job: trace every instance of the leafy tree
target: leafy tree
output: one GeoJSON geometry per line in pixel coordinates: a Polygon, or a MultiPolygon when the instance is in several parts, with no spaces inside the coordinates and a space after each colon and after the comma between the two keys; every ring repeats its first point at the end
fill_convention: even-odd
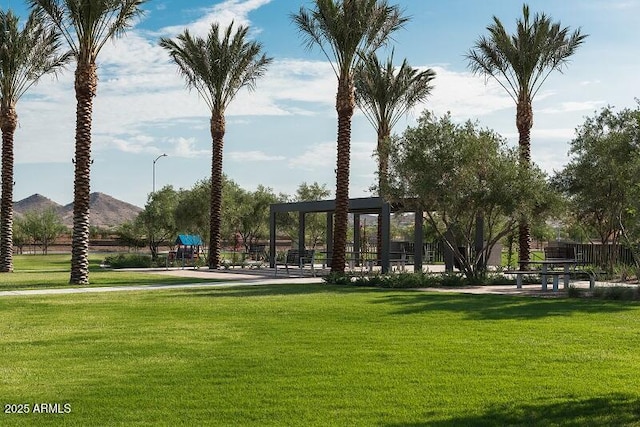
{"type": "Polygon", "coordinates": [[[53,243],[57,237],[64,233],[66,229],[59,214],[52,207],[41,211],[35,210],[25,212],[22,224],[23,230],[26,235],[34,244],[40,246],[43,254],[47,254],[49,245],[53,243]]]}
{"type": "Polygon", "coordinates": [[[145,230],[147,243],[151,252],[152,259],[156,260],[158,256],[158,249],[161,244],[169,242],[172,244],[178,232],[175,220],[175,213],[179,196],[172,186],[165,186],[159,191],[150,194],[144,209],[138,216],[136,220],[140,226],[145,230]]]}
{"type": "Polygon", "coordinates": [[[209,230],[209,227],[211,183],[211,179],[205,179],[196,182],[192,188],[188,190],[183,190],[179,192],[178,202],[176,207],[175,216],[176,225],[179,231],[184,233],[205,236],[209,230]]]}
{"type": "MultiPolygon", "coordinates": [[[[554,176],[553,182],[568,198],[574,221],[583,225],[591,236],[596,235],[602,244],[611,243],[616,246],[625,235],[631,243],[636,243],[640,237],[640,231],[637,226],[640,209],[640,188],[638,184],[640,173],[640,100],[635,110],[627,108],[615,113],[611,107],[604,108],[596,115],[588,118],[577,130],[576,136],[571,142],[570,154],[571,159],[565,169],[554,176]]],[[[604,266],[612,269],[616,258],[610,258],[604,266]]]]}
{"type": "Polygon", "coordinates": [[[225,179],[222,191],[223,204],[222,209],[223,220],[221,224],[222,234],[228,241],[233,242],[233,251],[237,250],[241,248],[241,238],[238,234],[238,230],[241,226],[242,218],[242,204],[246,198],[245,195],[246,191],[232,180],[225,179]]]}
{"type": "Polygon", "coordinates": [[[13,197],[14,175],[14,135],[18,122],[16,105],[19,100],[43,75],[54,72],[67,61],[68,56],[57,54],[60,46],[58,33],[46,28],[41,15],[33,10],[20,30],[19,20],[13,11],[0,11],[0,82],[0,128],[2,132],[2,191],[0,203],[0,272],[13,272],[13,197]]]}
{"type": "Polygon", "coordinates": [[[74,84],[77,103],[76,121],[74,187],[72,252],[70,284],[89,284],[89,263],[88,259],[91,149],[91,134],[93,102],[97,89],[97,56],[106,42],[124,33],[142,12],[140,8],[147,0],[28,0],[31,7],[43,13],[49,23],[59,31],[67,42],[76,61],[75,80],[74,84]]]}
{"type": "Polygon", "coordinates": [[[16,217],[13,223],[13,244],[18,250],[18,254],[23,254],[23,250],[25,245],[29,244],[29,237],[26,232],[26,228],[25,221],[23,217],[16,217]]]}
{"type": "Polygon", "coordinates": [[[239,201],[237,199],[239,212],[239,221],[237,231],[247,252],[251,244],[255,244],[258,240],[268,235],[269,225],[269,206],[277,201],[277,197],[273,192],[271,188],[260,186],[253,192],[242,191],[239,201]]]}
{"type": "MultiPolygon", "coordinates": [[[[305,235],[306,239],[305,246],[315,248],[320,244],[326,241],[326,214],[322,213],[307,213],[305,216],[305,235]]],[[[316,182],[310,184],[303,182],[298,187],[294,196],[282,195],[279,199],[284,202],[288,201],[292,202],[315,201],[327,199],[331,194],[324,183],[321,185],[316,182]]],[[[297,213],[289,212],[289,213],[278,216],[278,228],[286,231],[292,241],[298,241],[299,217],[297,213]]]]}
{"type": "Polygon", "coordinates": [[[411,207],[417,207],[425,212],[425,221],[451,250],[465,275],[472,281],[480,281],[486,272],[488,256],[497,242],[516,228],[519,218],[544,217],[551,209],[550,201],[554,198],[541,172],[533,166],[522,171],[517,164],[517,155],[515,151],[506,147],[504,140],[491,130],[479,128],[477,124],[470,122],[460,125],[453,123],[449,114],[439,119],[426,111],[420,118],[416,127],[407,129],[401,137],[392,140],[390,155],[389,194],[390,201],[400,202],[411,207]],[[485,226],[484,244],[479,250],[475,250],[475,230],[476,218],[480,215],[484,218],[485,226]],[[459,248],[465,248],[468,254],[464,254],[459,248]]]}
{"type": "MultiPolygon", "coordinates": [[[[508,34],[501,21],[494,15],[492,24],[487,27],[489,37],[481,36],[467,55],[469,66],[473,72],[494,78],[507,92],[516,104],[516,124],[519,135],[519,163],[526,169],[530,163],[530,134],[533,123],[533,114],[532,101],[542,85],[553,71],[561,71],[587,36],[581,33],[579,29],[569,34],[569,27],[562,28],[559,22],[552,22],[551,18],[545,14],[536,14],[531,22],[529,8],[525,3],[523,7],[523,18],[517,20],[517,30],[513,35],[508,34]]],[[[519,229],[519,257],[522,264],[526,265],[530,258],[530,225],[522,219],[519,229]]]]}
{"type": "Polygon", "coordinates": [[[239,25],[232,36],[233,22],[223,31],[214,22],[206,39],[194,37],[186,30],[174,40],[162,38],[159,44],[167,50],[191,89],[195,88],[211,110],[210,128],[212,139],[212,169],[211,182],[210,237],[208,263],[210,269],[218,268],[220,264],[222,208],[222,168],[223,144],[226,126],[225,121],[225,111],[240,89],[244,87],[254,89],[256,80],[263,75],[272,59],[265,56],[262,52],[262,45],[255,41],[251,42],[247,41],[248,27],[239,25]]]}
{"type": "Polygon", "coordinates": [[[131,250],[131,248],[136,250],[145,246],[145,231],[142,222],[134,220],[125,222],[119,225],[115,231],[120,244],[126,246],[131,250]]]}
{"type": "MultiPolygon", "coordinates": [[[[305,218],[305,235],[307,239],[307,243],[310,247],[315,249],[319,245],[326,241],[326,214],[320,213],[308,213],[305,218]]],[[[327,199],[332,194],[325,184],[314,182],[310,184],[303,182],[296,191],[296,201],[315,201],[327,199]]]]}
{"type": "Polygon", "coordinates": [[[389,6],[386,0],[314,0],[315,9],[311,10],[301,7],[299,14],[292,14],[292,19],[305,39],[306,45],[309,49],[317,45],[331,63],[338,82],[336,105],[338,123],[335,210],[333,244],[334,248],[331,271],[344,274],[348,216],[351,127],[351,121],[355,107],[354,82],[354,73],[361,59],[374,52],[388,41],[392,33],[403,26],[409,19],[402,16],[398,6],[389,6]]]}

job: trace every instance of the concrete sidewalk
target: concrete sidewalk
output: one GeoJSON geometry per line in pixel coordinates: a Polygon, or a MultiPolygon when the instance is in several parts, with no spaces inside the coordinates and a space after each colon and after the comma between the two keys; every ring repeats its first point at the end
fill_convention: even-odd
{"type": "MultiPolygon", "coordinates": [[[[148,291],[159,290],[182,289],[211,288],[224,288],[242,286],[251,286],[281,284],[296,284],[303,283],[305,284],[322,283],[322,278],[316,277],[259,277],[255,275],[237,275],[222,277],[223,273],[213,272],[206,272],[208,278],[215,278],[223,281],[213,282],[207,282],[187,284],[164,284],[160,283],[152,285],[121,286],[103,287],[82,287],[29,290],[0,291],[0,297],[9,296],[32,295],[50,295],[109,292],[148,291]]],[[[189,277],[200,277],[193,274],[181,274],[168,271],[166,275],[189,277]]],[[[158,283],[163,280],[159,276],[158,283]]],[[[191,270],[183,270],[186,272],[191,270]]]]}
{"type": "MultiPolygon", "coordinates": [[[[82,287],[30,290],[0,291],[0,297],[30,295],[51,295],[85,293],[167,290],[174,289],[223,288],[242,286],[253,286],[279,284],[297,284],[302,283],[315,284],[324,282],[322,277],[298,277],[294,275],[286,276],[284,272],[275,277],[273,269],[240,269],[220,270],[171,268],[173,269],[131,269],[127,271],[137,271],[159,275],[158,284],[148,285],[101,287],[82,287]],[[162,284],[161,276],[168,276],[194,278],[205,278],[219,280],[215,282],[210,282],[186,284],[162,284]]],[[[561,287],[560,292],[552,292],[550,285],[548,291],[542,291],[540,284],[524,285],[520,290],[514,285],[476,286],[472,286],[456,288],[423,288],[414,290],[429,292],[438,292],[476,294],[523,295],[530,296],[556,296],[565,295],[561,287]]],[[[572,281],[571,286],[588,289],[589,281],[572,281]]],[[[596,285],[604,285],[603,282],[596,285]]]]}

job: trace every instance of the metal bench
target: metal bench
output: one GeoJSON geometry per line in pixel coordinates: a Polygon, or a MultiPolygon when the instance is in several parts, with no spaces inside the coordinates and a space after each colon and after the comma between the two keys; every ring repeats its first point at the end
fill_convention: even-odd
{"type": "MultiPolygon", "coordinates": [[[[311,250],[307,249],[301,252],[297,249],[288,249],[285,255],[284,265],[288,276],[289,274],[289,267],[298,267],[300,272],[300,276],[303,277],[304,267],[309,265],[314,278],[315,276],[315,270],[314,266],[315,258],[315,250],[311,250]]],[[[282,265],[282,263],[275,262],[275,274],[277,277],[278,269],[278,265],[282,265]]]]}

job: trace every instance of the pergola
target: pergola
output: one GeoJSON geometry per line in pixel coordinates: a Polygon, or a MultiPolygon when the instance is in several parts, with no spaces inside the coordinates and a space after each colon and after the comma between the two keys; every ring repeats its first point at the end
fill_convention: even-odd
{"type": "MultiPolygon", "coordinates": [[[[335,210],[335,200],[323,200],[319,201],[310,201],[286,203],[279,203],[270,205],[270,214],[269,218],[270,230],[269,256],[271,269],[275,267],[276,244],[276,214],[281,213],[297,212],[299,216],[298,235],[298,249],[302,252],[305,248],[305,217],[307,213],[327,213],[327,219],[327,259],[331,260],[333,249],[333,218],[335,210]]],[[[378,197],[369,198],[353,198],[349,200],[348,212],[353,214],[354,222],[354,254],[357,260],[360,253],[360,214],[380,214],[382,236],[381,261],[382,273],[390,271],[390,215],[395,212],[407,210],[402,206],[391,204],[378,197]]],[[[414,249],[414,271],[422,271],[423,244],[422,211],[413,209],[409,211],[415,213],[414,249]]]]}

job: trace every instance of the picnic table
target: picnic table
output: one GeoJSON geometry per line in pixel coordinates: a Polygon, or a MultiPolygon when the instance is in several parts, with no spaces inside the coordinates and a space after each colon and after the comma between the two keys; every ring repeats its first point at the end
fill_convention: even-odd
{"type": "Polygon", "coordinates": [[[516,274],[516,285],[518,289],[522,288],[522,280],[524,275],[539,274],[541,278],[541,290],[544,291],[548,290],[548,279],[552,276],[552,288],[554,292],[558,291],[559,285],[559,279],[562,275],[564,289],[568,289],[571,274],[582,273],[589,275],[590,285],[590,289],[594,289],[596,272],[585,270],[584,269],[578,270],[577,267],[584,264],[584,262],[576,259],[556,258],[545,258],[547,259],[529,261],[528,265],[533,266],[540,266],[536,269],[526,270],[514,270],[504,272],[507,274],[516,274]]]}
{"type": "Polygon", "coordinates": [[[573,266],[574,271],[578,263],[575,259],[554,259],[551,258],[543,260],[535,261],[530,261],[529,264],[540,265],[541,271],[540,273],[541,277],[542,291],[547,291],[548,276],[553,276],[553,291],[557,291],[559,283],[559,276],[563,276],[563,281],[564,289],[568,289],[570,278],[570,273],[573,266]],[[557,266],[561,267],[562,271],[553,270],[557,266]]]}

